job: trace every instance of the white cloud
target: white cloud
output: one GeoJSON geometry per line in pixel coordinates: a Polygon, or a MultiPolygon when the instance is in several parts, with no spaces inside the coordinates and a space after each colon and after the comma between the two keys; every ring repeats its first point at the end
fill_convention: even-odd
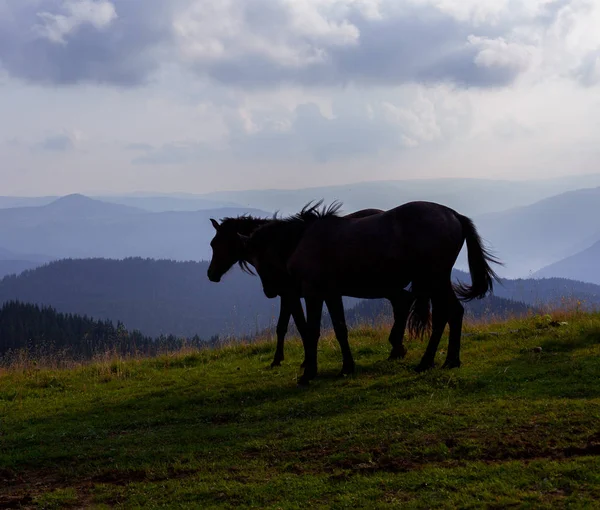
{"type": "Polygon", "coordinates": [[[508,69],[515,72],[521,72],[527,70],[532,60],[532,57],[535,50],[534,46],[528,46],[517,43],[508,42],[502,37],[493,39],[471,35],[468,39],[469,44],[477,48],[477,53],[474,60],[476,64],[483,67],[492,68],[496,67],[508,69]]]}
{"type": "MultiPolygon", "coordinates": [[[[196,0],[175,17],[173,24],[182,56],[196,66],[219,61],[229,61],[249,55],[259,55],[276,64],[285,67],[300,67],[323,61],[327,58],[326,48],[358,44],[359,29],[339,14],[339,10],[335,8],[339,2],[304,0],[290,0],[255,2],[242,2],[231,0],[216,2],[205,0],[196,0]]],[[[373,17],[373,7],[362,11],[373,17]]]]}

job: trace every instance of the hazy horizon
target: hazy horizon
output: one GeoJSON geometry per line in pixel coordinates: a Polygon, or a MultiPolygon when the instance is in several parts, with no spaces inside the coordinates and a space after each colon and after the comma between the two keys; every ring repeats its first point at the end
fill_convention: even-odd
{"type": "MultiPolygon", "coordinates": [[[[156,197],[161,196],[177,198],[196,197],[221,193],[276,191],[295,191],[350,186],[356,186],[372,183],[430,181],[456,181],[463,180],[468,181],[511,182],[553,182],[565,179],[573,179],[591,177],[600,177],[600,172],[592,172],[577,174],[568,174],[551,177],[540,176],[532,178],[526,177],[520,178],[489,178],[484,176],[478,177],[463,177],[453,176],[413,178],[407,179],[378,179],[344,182],[318,186],[314,185],[295,187],[249,188],[226,188],[203,192],[196,192],[180,190],[170,191],[133,189],[120,191],[112,191],[101,189],[78,190],[66,192],[46,193],[47,194],[29,193],[18,194],[2,193],[0,196],[11,198],[59,198],[70,195],[82,195],[93,198],[102,197],[156,197]]],[[[600,187],[600,182],[591,186],[586,185],[582,187],[600,187]]]]}

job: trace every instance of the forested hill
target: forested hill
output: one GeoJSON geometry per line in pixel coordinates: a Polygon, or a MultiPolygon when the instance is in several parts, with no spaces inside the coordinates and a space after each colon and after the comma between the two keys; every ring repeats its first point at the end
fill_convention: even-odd
{"type": "Polygon", "coordinates": [[[14,356],[21,356],[23,349],[27,351],[27,358],[38,360],[42,359],[58,361],[67,360],[89,359],[97,355],[115,354],[122,355],[154,355],[164,352],[176,351],[184,345],[197,347],[214,344],[215,338],[203,339],[196,337],[183,339],[170,335],[152,338],[136,330],[130,331],[120,322],[114,323],[109,320],[98,320],[85,316],[59,313],[49,307],[17,302],[9,302],[0,307],[0,365],[14,361],[14,356]]]}
{"type": "MultiPolygon", "coordinates": [[[[600,310],[600,285],[563,278],[533,278],[529,279],[502,279],[500,283],[494,283],[494,296],[525,303],[532,306],[553,308],[578,306],[588,310],[600,310]]],[[[455,269],[453,273],[454,279],[470,283],[470,274],[455,269]]]]}
{"type": "MultiPolygon", "coordinates": [[[[269,300],[264,297],[259,278],[244,274],[235,266],[219,284],[211,283],[206,276],[208,262],[177,262],[166,260],[131,258],[122,260],[102,259],[65,259],[25,272],[18,276],[9,276],[0,281],[0,303],[15,300],[52,306],[60,312],[91,316],[99,320],[122,321],[128,329],[138,329],[145,335],[154,337],[171,334],[183,337],[198,335],[204,339],[217,335],[223,337],[253,334],[275,325],[279,310],[279,300],[269,300]]],[[[527,280],[506,280],[495,288],[496,296],[466,304],[467,316],[476,317],[518,315],[528,310],[519,300],[533,306],[538,306],[549,300],[559,304],[564,296],[574,298],[580,297],[588,303],[598,300],[600,287],[571,281],[527,280]]],[[[348,323],[353,324],[373,320],[378,314],[387,313],[381,302],[367,301],[347,310],[348,323]]],[[[469,280],[465,273],[456,273],[461,280],[469,280]]]]}
{"type": "MultiPolygon", "coordinates": [[[[467,303],[463,303],[465,310],[465,319],[486,320],[502,320],[512,317],[521,317],[526,316],[529,312],[534,313],[538,311],[535,307],[520,302],[491,295],[479,300],[474,300],[467,303]]],[[[394,317],[390,303],[386,300],[377,300],[363,300],[346,313],[346,318],[349,325],[359,324],[373,325],[381,321],[390,321],[394,317]]]]}
{"type": "Polygon", "coordinates": [[[9,276],[0,281],[0,303],[15,300],[53,306],[60,312],[72,313],[102,319],[121,320],[127,328],[138,329],[148,336],[173,335],[189,337],[199,334],[203,339],[214,335],[233,336],[260,331],[269,326],[276,319],[279,309],[279,300],[267,300],[263,294],[259,279],[242,273],[236,266],[218,284],[210,282],[206,276],[208,262],[181,262],[135,258],[119,260],[98,259],[66,259],[54,262],[16,276],[9,276]]]}

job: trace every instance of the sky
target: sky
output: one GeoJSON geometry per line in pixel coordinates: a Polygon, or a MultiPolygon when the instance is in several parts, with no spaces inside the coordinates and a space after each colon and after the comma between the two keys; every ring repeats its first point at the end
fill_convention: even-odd
{"type": "Polygon", "coordinates": [[[480,177],[502,179],[542,178],[597,172],[600,149],[600,1],[573,0],[30,0],[0,0],[0,195],[25,195],[145,191],[202,193],[219,190],[310,187],[373,180],[448,177],[480,177]]]}

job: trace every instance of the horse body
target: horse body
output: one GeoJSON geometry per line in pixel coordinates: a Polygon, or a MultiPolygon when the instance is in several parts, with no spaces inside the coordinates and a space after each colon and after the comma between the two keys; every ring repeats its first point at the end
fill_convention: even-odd
{"type": "Polygon", "coordinates": [[[455,212],[448,208],[425,202],[413,202],[383,213],[375,217],[356,218],[329,216],[308,225],[287,264],[287,271],[300,283],[303,294],[327,295],[333,293],[359,298],[392,298],[412,282],[418,281],[422,287],[429,287],[438,275],[444,275],[450,272],[464,243],[463,228],[455,212]]]}
{"type": "MultiPolygon", "coordinates": [[[[279,220],[256,230],[246,244],[247,255],[259,272],[265,293],[272,292],[278,282],[284,282],[290,293],[297,292],[305,296],[307,311],[305,350],[306,369],[299,383],[306,383],[317,374],[317,347],[323,303],[327,303],[334,323],[344,320],[328,305],[332,297],[342,295],[369,298],[401,299],[410,283],[420,305],[415,307],[416,319],[422,323],[427,316],[428,303],[431,299],[433,309],[432,330],[429,343],[418,369],[424,370],[432,367],[439,342],[446,324],[450,326],[449,346],[445,366],[450,368],[460,366],[460,340],[464,310],[451,283],[451,271],[466,239],[472,280],[472,286],[459,285],[456,289],[462,299],[467,300],[485,296],[493,287],[492,279],[497,278],[488,262],[497,262],[483,247],[475,227],[470,219],[445,206],[429,202],[412,202],[380,214],[359,219],[338,217],[336,207],[318,213],[314,206],[287,220],[279,220]]],[[[399,351],[393,343],[392,357],[402,357],[404,350],[400,341],[399,351]]],[[[406,323],[406,316],[399,317],[403,328],[406,323]]]]}
{"type": "MultiPolygon", "coordinates": [[[[272,367],[280,365],[284,358],[284,340],[292,316],[303,341],[306,337],[306,322],[300,299],[303,295],[302,289],[295,285],[293,277],[287,272],[286,263],[291,253],[296,247],[295,237],[291,245],[283,244],[277,247],[276,256],[271,257],[272,263],[269,273],[277,275],[269,281],[263,268],[255,267],[261,276],[264,292],[268,298],[281,297],[280,311],[276,329],[277,345],[272,367]]],[[[237,262],[244,271],[250,272],[246,263],[251,262],[245,258],[241,239],[273,221],[249,216],[243,216],[236,218],[225,218],[220,225],[214,218],[211,221],[217,233],[211,242],[213,254],[207,273],[209,279],[214,282],[219,282],[224,274],[237,262]]],[[[328,294],[327,303],[332,319],[334,330],[344,356],[343,372],[348,373],[354,369],[354,363],[347,339],[347,331],[341,294],[328,294]]],[[[390,298],[397,321],[390,335],[390,342],[394,347],[392,357],[404,356],[403,337],[412,297],[407,291],[398,297],[390,298]]],[[[383,213],[380,209],[365,209],[345,216],[346,218],[359,219],[383,213]]]]}

